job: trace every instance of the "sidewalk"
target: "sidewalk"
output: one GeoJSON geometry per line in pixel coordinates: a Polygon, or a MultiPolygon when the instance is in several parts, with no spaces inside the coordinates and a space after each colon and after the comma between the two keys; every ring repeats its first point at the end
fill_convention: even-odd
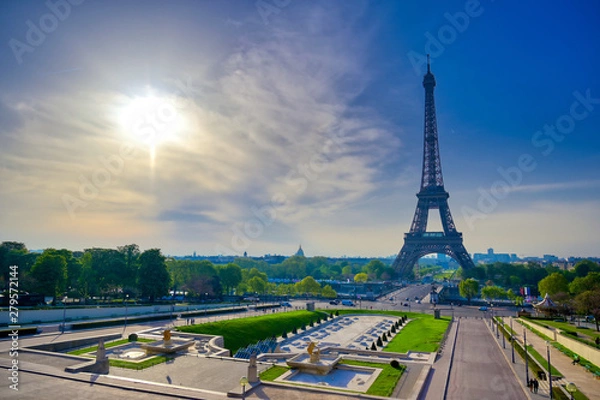
{"type": "MultiPolygon", "coordinates": [[[[512,363],[512,350],[510,342],[505,339],[503,348],[502,334],[496,335],[495,327],[490,327],[489,319],[486,320],[486,325],[490,331],[490,333],[496,340],[499,347],[513,371],[518,378],[519,382],[524,389],[529,399],[534,400],[549,399],[549,386],[547,381],[539,381],[539,388],[537,394],[530,391],[527,387],[526,383],[527,379],[525,369],[525,360],[520,356],[516,350],[514,353],[514,363],[512,363]]],[[[534,375],[530,368],[528,378],[530,379],[534,378],[534,375]]],[[[513,322],[513,328],[520,325],[513,322]]],[[[527,337],[529,341],[529,335],[527,337]]]]}
{"type": "MultiPolygon", "coordinates": [[[[551,365],[555,367],[565,378],[558,380],[553,380],[553,384],[565,384],[569,382],[573,382],[581,392],[587,396],[591,400],[600,400],[600,380],[597,379],[582,366],[572,364],[572,359],[561,352],[552,346],[550,346],[550,355],[551,365]]],[[[545,340],[528,330],[527,333],[527,341],[540,355],[546,356],[547,350],[545,340]]],[[[519,342],[523,343],[523,338],[522,334],[523,330],[522,325],[513,320],[513,328],[515,332],[515,337],[519,342]]],[[[545,387],[544,389],[547,394],[548,381],[540,381],[540,390],[541,392],[543,383],[545,387]]],[[[504,322],[508,324],[509,320],[504,322]]]]}

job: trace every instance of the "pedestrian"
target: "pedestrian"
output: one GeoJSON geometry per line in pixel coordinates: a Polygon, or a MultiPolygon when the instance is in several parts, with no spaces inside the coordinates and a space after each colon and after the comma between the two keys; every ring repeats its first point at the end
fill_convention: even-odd
{"type": "Polygon", "coordinates": [[[539,384],[538,380],[534,378],[533,383],[533,388],[534,393],[538,394],[539,384]]]}
{"type": "Polygon", "coordinates": [[[527,385],[531,393],[532,391],[533,393],[533,379],[531,379],[528,381],[528,385],[527,385]]]}
{"type": "Polygon", "coordinates": [[[597,336],[595,339],[595,344],[598,346],[600,346],[600,336],[597,336]]]}

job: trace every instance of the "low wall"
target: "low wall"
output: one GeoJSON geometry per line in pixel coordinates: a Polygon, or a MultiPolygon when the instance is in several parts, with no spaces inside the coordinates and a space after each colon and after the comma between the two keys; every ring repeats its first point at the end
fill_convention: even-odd
{"type": "Polygon", "coordinates": [[[549,329],[522,319],[519,320],[525,324],[539,331],[545,335],[548,336],[573,352],[586,359],[595,365],[600,367],[600,351],[597,349],[563,335],[560,330],[557,331],[549,329]]]}
{"type": "Polygon", "coordinates": [[[521,318],[517,319],[525,325],[534,329],[549,337],[553,340],[556,341],[558,335],[556,331],[554,330],[549,329],[537,324],[533,323],[521,318]]]}
{"type": "Polygon", "coordinates": [[[95,336],[95,337],[79,339],[68,340],[59,342],[55,342],[32,346],[28,347],[32,349],[47,351],[52,352],[60,352],[69,349],[97,345],[100,339],[102,339],[105,341],[109,341],[123,338],[121,334],[110,334],[112,335],[95,336]]]}
{"type": "Polygon", "coordinates": [[[566,347],[570,350],[577,354],[581,357],[586,359],[595,365],[600,367],[600,352],[599,350],[580,342],[560,334],[557,337],[557,341],[562,345],[566,347]]]}

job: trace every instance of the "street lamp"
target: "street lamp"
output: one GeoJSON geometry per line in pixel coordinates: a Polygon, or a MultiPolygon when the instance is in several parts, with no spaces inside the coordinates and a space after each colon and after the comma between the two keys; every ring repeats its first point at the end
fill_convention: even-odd
{"type": "Polygon", "coordinates": [[[569,382],[566,386],[566,390],[570,393],[571,397],[571,400],[574,400],[574,394],[577,390],[577,386],[572,382],[569,382]]]}
{"type": "Polygon", "coordinates": [[[126,312],[124,326],[124,333],[127,327],[128,317],[128,302],[129,294],[126,294],[125,299],[125,304],[126,312]]]}
{"type": "Polygon", "coordinates": [[[242,387],[242,400],[245,400],[246,389],[246,386],[249,382],[248,378],[246,376],[242,376],[239,382],[242,387]]]}
{"type": "MultiPolygon", "coordinates": [[[[502,341],[503,349],[505,349],[505,336],[503,332],[502,337],[502,341]]],[[[504,321],[504,317],[502,317],[502,324],[503,330],[505,326],[504,321]]]]}
{"type": "Polygon", "coordinates": [[[550,342],[546,340],[547,356],[548,369],[549,389],[549,396],[551,400],[553,399],[552,380],[551,364],[550,353],[550,342]]]}
{"type": "Polygon", "coordinates": [[[525,365],[526,381],[527,385],[529,384],[528,365],[528,356],[526,332],[526,329],[523,325],[524,348],[525,354],[525,365]]]}
{"type": "Polygon", "coordinates": [[[511,316],[510,318],[510,327],[511,333],[510,331],[511,337],[510,336],[511,346],[511,357],[513,365],[515,363],[514,344],[514,333],[512,325],[513,318],[511,316]]]}
{"type": "Polygon", "coordinates": [[[63,322],[61,330],[61,334],[65,332],[66,324],[66,304],[67,296],[64,296],[62,300],[63,304],[63,322]]]}

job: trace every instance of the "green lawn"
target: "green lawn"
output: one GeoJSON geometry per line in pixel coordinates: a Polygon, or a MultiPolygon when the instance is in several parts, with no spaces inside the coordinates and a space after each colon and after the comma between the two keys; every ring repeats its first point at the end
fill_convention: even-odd
{"type": "Polygon", "coordinates": [[[230,349],[233,355],[238,349],[268,338],[275,336],[281,336],[284,331],[289,334],[295,328],[299,328],[303,325],[308,326],[311,321],[316,321],[318,317],[323,318],[325,314],[318,311],[292,311],[294,312],[279,313],[253,317],[219,321],[201,324],[178,327],[178,331],[202,334],[219,335],[223,336],[225,348],[230,349]]]}
{"type": "MultiPolygon", "coordinates": [[[[541,366],[547,370],[548,365],[547,360],[547,358],[546,358],[541,355],[530,345],[527,346],[528,352],[532,357],[536,359],[541,366]]],[[[554,377],[563,376],[552,364],[551,366],[552,372],[552,376],[554,377]]]]}
{"type": "MultiPolygon", "coordinates": [[[[377,363],[363,362],[351,360],[343,360],[340,364],[377,368],[382,370],[378,377],[365,394],[371,395],[387,397],[391,396],[406,367],[402,365],[398,368],[394,368],[390,365],[385,363],[377,363]]],[[[260,379],[263,381],[273,381],[290,369],[288,367],[274,366],[260,374],[260,379]]]]}
{"type": "Polygon", "coordinates": [[[436,319],[430,314],[425,314],[408,312],[396,311],[366,310],[346,310],[338,310],[340,315],[347,314],[368,314],[391,315],[399,317],[406,315],[411,320],[386,346],[383,351],[404,353],[408,351],[413,351],[434,352],[438,350],[441,341],[451,321],[451,317],[443,317],[436,319]]]}
{"type": "Polygon", "coordinates": [[[264,381],[273,381],[286,372],[291,368],[287,367],[277,366],[272,366],[272,367],[260,373],[260,379],[264,381]]]}
{"type": "Polygon", "coordinates": [[[366,394],[376,396],[389,397],[392,395],[393,391],[406,368],[406,366],[402,365],[398,368],[393,368],[390,364],[378,363],[362,362],[351,360],[345,360],[340,363],[343,364],[369,367],[383,369],[375,381],[367,391],[366,394]]]}
{"type": "Polygon", "coordinates": [[[547,320],[531,319],[527,318],[527,320],[531,322],[542,326],[546,325],[555,328],[560,329],[567,332],[577,332],[578,337],[584,340],[586,335],[592,343],[596,337],[600,337],[600,333],[594,329],[578,327],[574,325],[567,322],[559,322],[551,320],[547,320]]]}
{"type": "Polygon", "coordinates": [[[436,352],[439,348],[440,343],[447,329],[451,319],[450,317],[443,317],[439,319],[434,319],[431,315],[423,314],[407,324],[387,345],[383,351],[405,353],[409,351],[436,352]]]}
{"type": "Polygon", "coordinates": [[[133,362],[122,360],[113,359],[109,359],[109,363],[111,367],[117,367],[138,370],[143,369],[166,362],[173,359],[175,356],[163,356],[159,355],[140,362],[133,362]]]}
{"type": "MultiPolygon", "coordinates": [[[[79,355],[87,353],[96,351],[98,346],[91,346],[86,348],[69,351],[68,354],[79,355]]],[[[110,348],[131,342],[127,339],[121,339],[105,343],[105,348],[110,348]]],[[[155,340],[150,339],[138,338],[137,342],[154,342],[155,340]]]]}

